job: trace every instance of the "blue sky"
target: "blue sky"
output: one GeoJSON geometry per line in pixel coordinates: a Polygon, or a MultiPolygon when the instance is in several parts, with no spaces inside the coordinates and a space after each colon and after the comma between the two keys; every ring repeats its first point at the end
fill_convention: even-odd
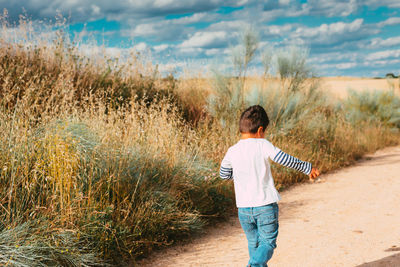
{"type": "MultiPolygon", "coordinates": [[[[19,14],[24,12],[34,21],[54,19],[58,12],[67,18],[70,34],[76,34],[83,30],[96,39],[100,45],[103,42],[111,53],[121,52],[132,49],[149,55],[154,64],[158,64],[163,71],[180,71],[184,68],[194,70],[204,70],[217,61],[223,69],[227,62],[232,48],[236,44],[237,36],[249,24],[258,31],[260,42],[259,51],[279,49],[294,45],[309,48],[309,62],[319,76],[383,76],[389,72],[400,74],[400,0],[275,0],[260,1],[252,0],[122,0],[99,0],[95,1],[79,0],[0,0],[0,6],[8,10],[10,20],[17,20],[19,14]]],[[[257,54],[252,71],[260,71],[259,56],[257,54]]]]}

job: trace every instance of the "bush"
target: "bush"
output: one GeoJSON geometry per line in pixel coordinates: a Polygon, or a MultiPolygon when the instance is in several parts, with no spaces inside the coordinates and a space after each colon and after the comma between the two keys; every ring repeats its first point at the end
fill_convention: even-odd
{"type": "Polygon", "coordinates": [[[311,68],[307,64],[308,50],[303,48],[295,47],[291,47],[280,50],[277,55],[277,69],[283,84],[283,88],[287,88],[287,90],[292,91],[297,91],[301,90],[304,85],[305,80],[312,76],[311,68]]]}
{"type": "Polygon", "coordinates": [[[88,246],[88,243],[84,236],[81,236],[80,232],[75,231],[57,230],[53,229],[48,222],[35,220],[29,222],[21,223],[15,226],[10,226],[5,229],[0,229],[0,265],[5,266],[70,266],[112,266],[93,253],[93,247],[88,246]]]}
{"type": "Polygon", "coordinates": [[[376,123],[382,123],[388,127],[400,129],[400,99],[393,91],[382,91],[378,90],[372,91],[358,92],[350,90],[349,93],[349,97],[344,101],[343,108],[346,112],[347,119],[355,126],[361,122],[376,123]]]}
{"type": "Polygon", "coordinates": [[[398,78],[398,76],[397,76],[392,73],[387,73],[385,76],[385,78],[398,78]]]}
{"type": "MultiPolygon", "coordinates": [[[[19,225],[34,219],[46,219],[53,228],[79,233],[84,238],[75,244],[87,247],[99,258],[118,264],[147,254],[155,247],[164,246],[199,231],[212,218],[224,217],[233,205],[233,196],[230,185],[217,179],[214,164],[199,156],[199,151],[193,147],[197,138],[194,131],[185,125],[176,108],[167,100],[147,105],[144,101],[122,110],[96,113],[89,111],[63,117],[59,114],[52,120],[34,127],[29,126],[19,114],[1,113],[0,128],[11,130],[1,137],[0,152],[0,180],[2,184],[0,195],[7,212],[1,214],[4,229],[13,224],[19,225]]],[[[63,266],[64,260],[55,255],[51,260],[63,266]]],[[[71,242],[67,250],[76,252],[79,248],[71,242]]],[[[41,262],[39,253],[34,260],[41,262]]]]}

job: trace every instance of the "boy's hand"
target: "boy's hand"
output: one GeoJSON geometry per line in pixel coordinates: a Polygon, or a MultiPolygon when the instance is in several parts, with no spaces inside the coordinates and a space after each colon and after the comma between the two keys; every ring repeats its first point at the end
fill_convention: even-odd
{"type": "Polygon", "coordinates": [[[309,175],[310,181],[314,182],[315,178],[319,176],[320,174],[319,170],[315,168],[312,168],[311,173],[309,175]]]}

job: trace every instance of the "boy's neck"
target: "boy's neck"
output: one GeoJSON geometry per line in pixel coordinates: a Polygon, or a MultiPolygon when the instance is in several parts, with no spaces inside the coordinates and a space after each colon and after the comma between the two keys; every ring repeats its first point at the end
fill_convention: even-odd
{"type": "Polygon", "coordinates": [[[265,138],[265,133],[266,133],[265,129],[261,126],[260,126],[255,133],[249,132],[241,132],[241,139],[258,138],[265,138]]]}
{"type": "Polygon", "coordinates": [[[257,138],[263,138],[266,136],[261,136],[260,134],[256,133],[241,133],[241,139],[257,138]]]}

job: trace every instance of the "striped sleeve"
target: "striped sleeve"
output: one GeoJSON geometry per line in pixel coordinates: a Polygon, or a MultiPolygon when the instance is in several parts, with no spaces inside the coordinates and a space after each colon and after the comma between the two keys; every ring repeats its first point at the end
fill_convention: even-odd
{"type": "Polygon", "coordinates": [[[220,170],[220,177],[223,179],[232,179],[233,177],[233,170],[232,165],[229,159],[228,153],[227,153],[221,163],[220,170]]]}
{"type": "Polygon", "coordinates": [[[282,165],[302,172],[308,176],[311,172],[312,167],[311,163],[303,161],[300,160],[282,151],[280,151],[272,160],[277,163],[282,165]]]}

